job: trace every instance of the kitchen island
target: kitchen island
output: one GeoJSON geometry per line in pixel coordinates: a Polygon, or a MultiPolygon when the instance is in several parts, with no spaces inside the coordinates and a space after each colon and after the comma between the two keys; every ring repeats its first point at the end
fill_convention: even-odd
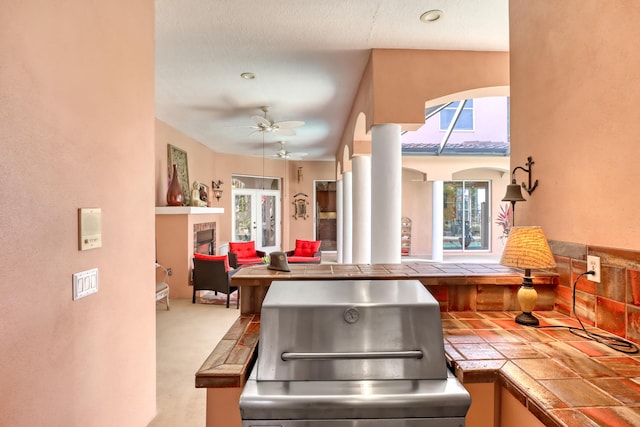
{"type": "MultiPolygon", "coordinates": [[[[291,272],[270,271],[264,266],[243,267],[233,277],[233,284],[240,287],[241,301],[241,316],[213,351],[196,374],[196,387],[207,389],[207,427],[241,426],[238,399],[256,356],[260,319],[260,308],[269,286],[273,280],[318,280],[377,279],[392,280],[417,279],[437,298],[444,316],[459,312],[464,313],[502,313],[504,317],[515,316],[517,307],[516,293],[522,281],[521,271],[494,264],[443,264],[418,262],[398,265],[347,265],[337,264],[291,265],[291,272]]],[[[470,389],[480,385],[478,393],[471,390],[475,400],[489,396],[491,405],[499,405],[500,401],[495,399],[497,387],[502,387],[498,381],[498,372],[502,365],[494,359],[478,359],[476,364],[466,363],[475,359],[458,359],[463,356],[447,343],[447,324],[443,316],[443,324],[448,362],[460,380],[470,389]]],[[[555,290],[558,278],[556,274],[542,272],[534,276],[534,282],[540,296],[538,309],[552,313],[555,290]]],[[[471,412],[480,405],[472,405],[471,412]]],[[[466,425],[473,426],[471,418],[466,425]]]]}

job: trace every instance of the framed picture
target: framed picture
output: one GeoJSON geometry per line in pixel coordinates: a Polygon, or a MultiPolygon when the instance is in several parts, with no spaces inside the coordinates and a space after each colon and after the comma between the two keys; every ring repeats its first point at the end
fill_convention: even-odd
{"type": "Polygon", "coordinates": [[[190,205],[190,198],[191,194],[189,180],[187,158],[187,152],[168,143],[168,179],[170,183],[172,176],[172,168],[174,164],[177,165],[178,178],[183,195],[183,203],[186,207],[190,205]]]}
{"type": "Polygon", "coordinates": [[[208,202],[209,198],[209,188],[206,184],[200,183],[199,184],[199,188],[200,200],[206,203],[208,202]]]}
{"type": "Polygon", "coordinates": [[[310,203],[307,201],[308,195],[300,192],[295,194],[293,203],[295,208],[293,218],[297,220],[299,218],[305,219],[309,217],[307,213],[307,207],[310,203]]]}

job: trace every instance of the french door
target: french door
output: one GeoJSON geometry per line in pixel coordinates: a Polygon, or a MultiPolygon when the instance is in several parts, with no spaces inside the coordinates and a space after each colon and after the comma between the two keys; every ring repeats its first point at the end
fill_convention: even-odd
{"type": "Polygon", "coordinates": [[[444,250],[472,251],[489,249],[489,232],[490,228],[489,217],[489,181],[450,181],[444,183],[444,210],[443,215],[444,221],[443,240],[444,250]]]}
{"type": "Polygon", "coordinates": [[[268,252],[280,250],[280,190],[244,189],[233,189],[234,202],[233,229],[233,241],[255,241],[256,249],[268,252]]]}

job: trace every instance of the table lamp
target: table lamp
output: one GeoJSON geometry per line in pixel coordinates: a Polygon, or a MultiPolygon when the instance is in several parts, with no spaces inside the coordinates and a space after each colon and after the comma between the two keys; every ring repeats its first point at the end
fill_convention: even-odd
{"type": "Polygon", "coordinates": [[[539,325],[539,320],[531,313],[537,302],[537,293],[533,286],[531,274],[531,269],[541,269],[552,268],[556,266],[554,258],[541,227],[537,226],[513,226],[510,231],[500,262],[501,265],[525,269],[523,282],[517,293],[517,298],[523,311],[515,320],[519,324],[534,326],[539,325]]]}

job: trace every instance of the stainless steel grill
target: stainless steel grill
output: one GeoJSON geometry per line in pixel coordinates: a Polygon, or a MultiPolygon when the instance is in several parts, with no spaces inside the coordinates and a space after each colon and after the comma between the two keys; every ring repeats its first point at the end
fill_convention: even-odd
{"type": "Polygon", "coordinates": [[[276,281],[271,284],[262,306],[258,359],[240,398],[240,407],[244,427],[261,426],[298,427],[390,427],[401,426],[462,427],[470,404],[470,395],[446,367],[439,304],[418,280],[396,281],[357,280],[353,281],[276,281]]]}

